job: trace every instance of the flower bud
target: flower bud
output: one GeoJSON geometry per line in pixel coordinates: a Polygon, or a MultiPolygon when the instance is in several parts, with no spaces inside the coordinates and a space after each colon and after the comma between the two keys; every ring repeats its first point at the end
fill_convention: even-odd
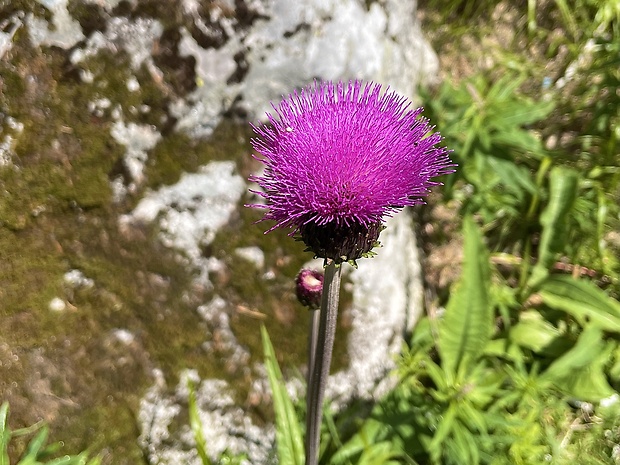
{"type": "Polygon", "coordinates": [[[324,275],[319,271],[307,269],[302,269],[296,279],[296,292],[298,300],[305,306],[309,307],[309,309],[317,309],[320,307],[324,275]]]}

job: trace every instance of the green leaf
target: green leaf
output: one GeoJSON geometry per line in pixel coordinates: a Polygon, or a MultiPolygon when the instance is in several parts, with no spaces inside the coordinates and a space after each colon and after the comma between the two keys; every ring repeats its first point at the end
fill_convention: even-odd
{"type": "Polygon", "coordinates": [[[517,165],[512,161],[496,158],[489,157],[488,162],[490,167],[498,176],[501,180],[504,186],[512,192],[522,198],[525,191],[533,195],[536,192],[537,188],[529,170],[523,166],[517,165]]]}
{"type": "Polygon", "coordinates": [[[539,293],[544,303],[550,307],[567,313],[575,318],[582,327],[595,325],[604,330],[620,333],[620,303],[610,297],[592,283],[588,281],[577,279],[564,275],[552,275],[541,283],[539,293]]]}
{"type": "Polygon", "coordinates": [[[261,334],[265,360],[265,363],[272,392],[274,407],[276,418],[276,436],[279,461],[279,465],[303,465],[305,460],[304,447],[300,425],[292,401],[289,396],[284,385],[284,380],[277,361],[273,347],[266,329],[262,324],[261,329],[261,334]]]}
{"type": "Polygon", "coordinates": [[[453,446],[456,451],[460,463],[471,465],[478,465],[480,462],[480,457],[477,443],[476,443],[475,438],[468,429],[462,424],[457,422],[453,431],[453,446]]]}
{"type": "Polygon", "coordinates": [[[518,346],[502,338],[498,338],[490,341],[485,348],[485,355],[507,360],[514,361],[522,360],[523,354],[518,346]]]}
{"type": "Polygon", "coordinates": [[[615,343],[608,343],[606,349],[599,352],[593,360],[583,369],[578,371],[574,376],[566,377],[558,386],[568,392],[573,396],[586,401],[597,402],[616,393],[608,382],[605,368],[608,362],[615,343]]]}
{"type": "Polygon", "coordinates": [[[458,427],[458,412],[456,404],[450,404],[450,405],[441,418],[440,422],[434,434],[431,442],[428,447],[429,452],[431,453],[431,457],[437,462],[441,456],[444,442],[453,432],[454,428],[458,427]]]}
{"type": "MultiPolygon", "coordinates": [[[[552,363],[539,377],[541,382],[550,382],[558,386],[562,387],[566,379],[576,377],[582,371],[587,369],[601,354],[605,346],[602,331],[599,327],[593,326],[588,326],[581,334],[574,347],[552,363]]],[[[605,354],[606,359],[608,354],[605,354]]]]}
{"type": "Polygon", "coordinates": [[[363,451],[358,462],[358,465],[396,465],[401,463],[393,459],[397,458],[399,454],[393,449],[393,446],[390,442],[384,441],[383,442],[375,443],[368,445],[363,451]]]}
{"type": "Polygon", "coordinates": [[[10,440],[11,436],[11,432],[7,425],[9,409],[9,403],[4,401],[0,407],[0,465],[10,465],[9,461],[8,452],[8,444],[10,440]]]}
{"type": "Polygon", "coordinates": [[[189,421],[196,445],[196,449],[203,465],[211,465],[211,461],[207,453],[206,441],[203,434],[202,423],[199,416],[199,412],[197,404],[195,388],[192,382],[188,380],[189,395],[188,400],[189,421]]]}
{"type": "Polygon", "coordinates": [[[537,262],[528,281],[528,287],[535,287],[548,276],[549,270],[556,258],[557,254],[563,250],[566,239],[568,216],[576,197],[578,176],[574,170],[554,166],[550,173],[550,192],[549,203],[541,215],[540,220],[542,227],[542,231],[537,262]]]}
{"type": "Polygon", "coordinates": [[[382,431],[386,429],[386,424],[373,418],[369,418],[364,423],[357,433],[345,444],[338,448],[329,461],[330,465],[350,465],[354,463],[358,465],[385,465],[392,464],[396,465],[403,462],[398,460],[402,455],[402,450],[401,446],[388,440],[382,439],[382,431]]]}
{"type": "MultiPolygon", "coordinates": [[[[51,461],[46,464],[47,465],[80,465],[84,462],[81,462],[81,458],[78,456],[65,456],[58,458],[51,461]]],[[[21,463],[17,465],[22,465],[21,463]]]]}
{"type": "Polygon", "coordinates": [[[519,317],[519,321],[516,325],[512,327],[509,333],[509,339],[514,343],[538,353],[542,351],[563,334],[552,324],[542,317],[540,313],[536,311],[522,311],[519,317]]]}
{"type": "Polygon", "coordinates": [[[438,347],[441,355],[442,365],[449,379],[453,382],[465,378],[482,353],[491,336],[493,328],[492,308],[489,296],[489,263],[488,252],[483,243],[481,233],[471,217],[466,217],[464,221],[464,258],[461,277],[454,287],[444,315],[439,326],[438,347]]]}
{"type": "Polygon", "coordinates": [[[47,440],[48,433],[48,429],[45,425],[29,443],[25,453],[22,459],[20,460],[19,465],[33,464],[37,463],[37,459],[39,456],[41,449],[45,444],[47,440]]]}

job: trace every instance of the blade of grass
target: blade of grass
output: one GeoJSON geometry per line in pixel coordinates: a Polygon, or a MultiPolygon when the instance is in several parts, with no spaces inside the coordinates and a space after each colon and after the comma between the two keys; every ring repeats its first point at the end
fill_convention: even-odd
{"type": "Polygon", "coordinates": [[[189,419],[190,425],[196,444],[196,449],[203,465],[211,465],[212,463],[207,453],[206,441],[203,434],[202,423],[199,416],[199,411],[197,405],[195,387],[191,381],[188,381],[189,394],[188,401],[189,419]]]}
{"type": "Polygon", "coordinates": [[[0,465],[9,465],[8,449],[8,445],[11,436],[11,432],[7,425],[9,409],[9,405],[8,402],[4,402],[0,408],[0,465]]]}
{"type": "Polygon", "coordinates": [[[276,417],[276,429],[277,451],[280,465],[304,465],[304,448],[302,435],[299,421],[295,412],[293,404],[284,385],[283,377],[276,358],[272,343],[265,327],[261,325],[261,334],[265,360],[265,364],[272,392],[274,408],[276,417]]]}

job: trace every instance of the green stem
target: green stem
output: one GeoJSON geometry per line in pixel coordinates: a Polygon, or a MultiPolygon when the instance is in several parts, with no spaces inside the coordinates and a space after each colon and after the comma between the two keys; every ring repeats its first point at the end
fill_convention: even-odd
{"type": "Polygon", "coordinates": [[[317,319],[313,317],[313,322],[311,327],[310,346],[311,353],[309,363],[307,398],[306,431],[305,449],[306,453],[305,465],[318,465],[318,460],[323,401],[331,362],[336,326],[339,299],[341,266],[336,266],[333,260],[328,260],[325,271],[319,320],[317,332],[315,323],[317,319]],[[315,350],[312,354],[312,347],[315,343],[315,350]]]}

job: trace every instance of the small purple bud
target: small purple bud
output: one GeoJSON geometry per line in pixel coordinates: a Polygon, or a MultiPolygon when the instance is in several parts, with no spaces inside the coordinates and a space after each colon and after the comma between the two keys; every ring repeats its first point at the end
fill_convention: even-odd
{"type": "Polygon", "coordinates": [[[321,303],[321,298],[324,278],[322,273],[316,270],[302,269],[296,279],[296,292],[298,299],[303,305],[308,307],[313,310],[319,308],[321,303]]]}

